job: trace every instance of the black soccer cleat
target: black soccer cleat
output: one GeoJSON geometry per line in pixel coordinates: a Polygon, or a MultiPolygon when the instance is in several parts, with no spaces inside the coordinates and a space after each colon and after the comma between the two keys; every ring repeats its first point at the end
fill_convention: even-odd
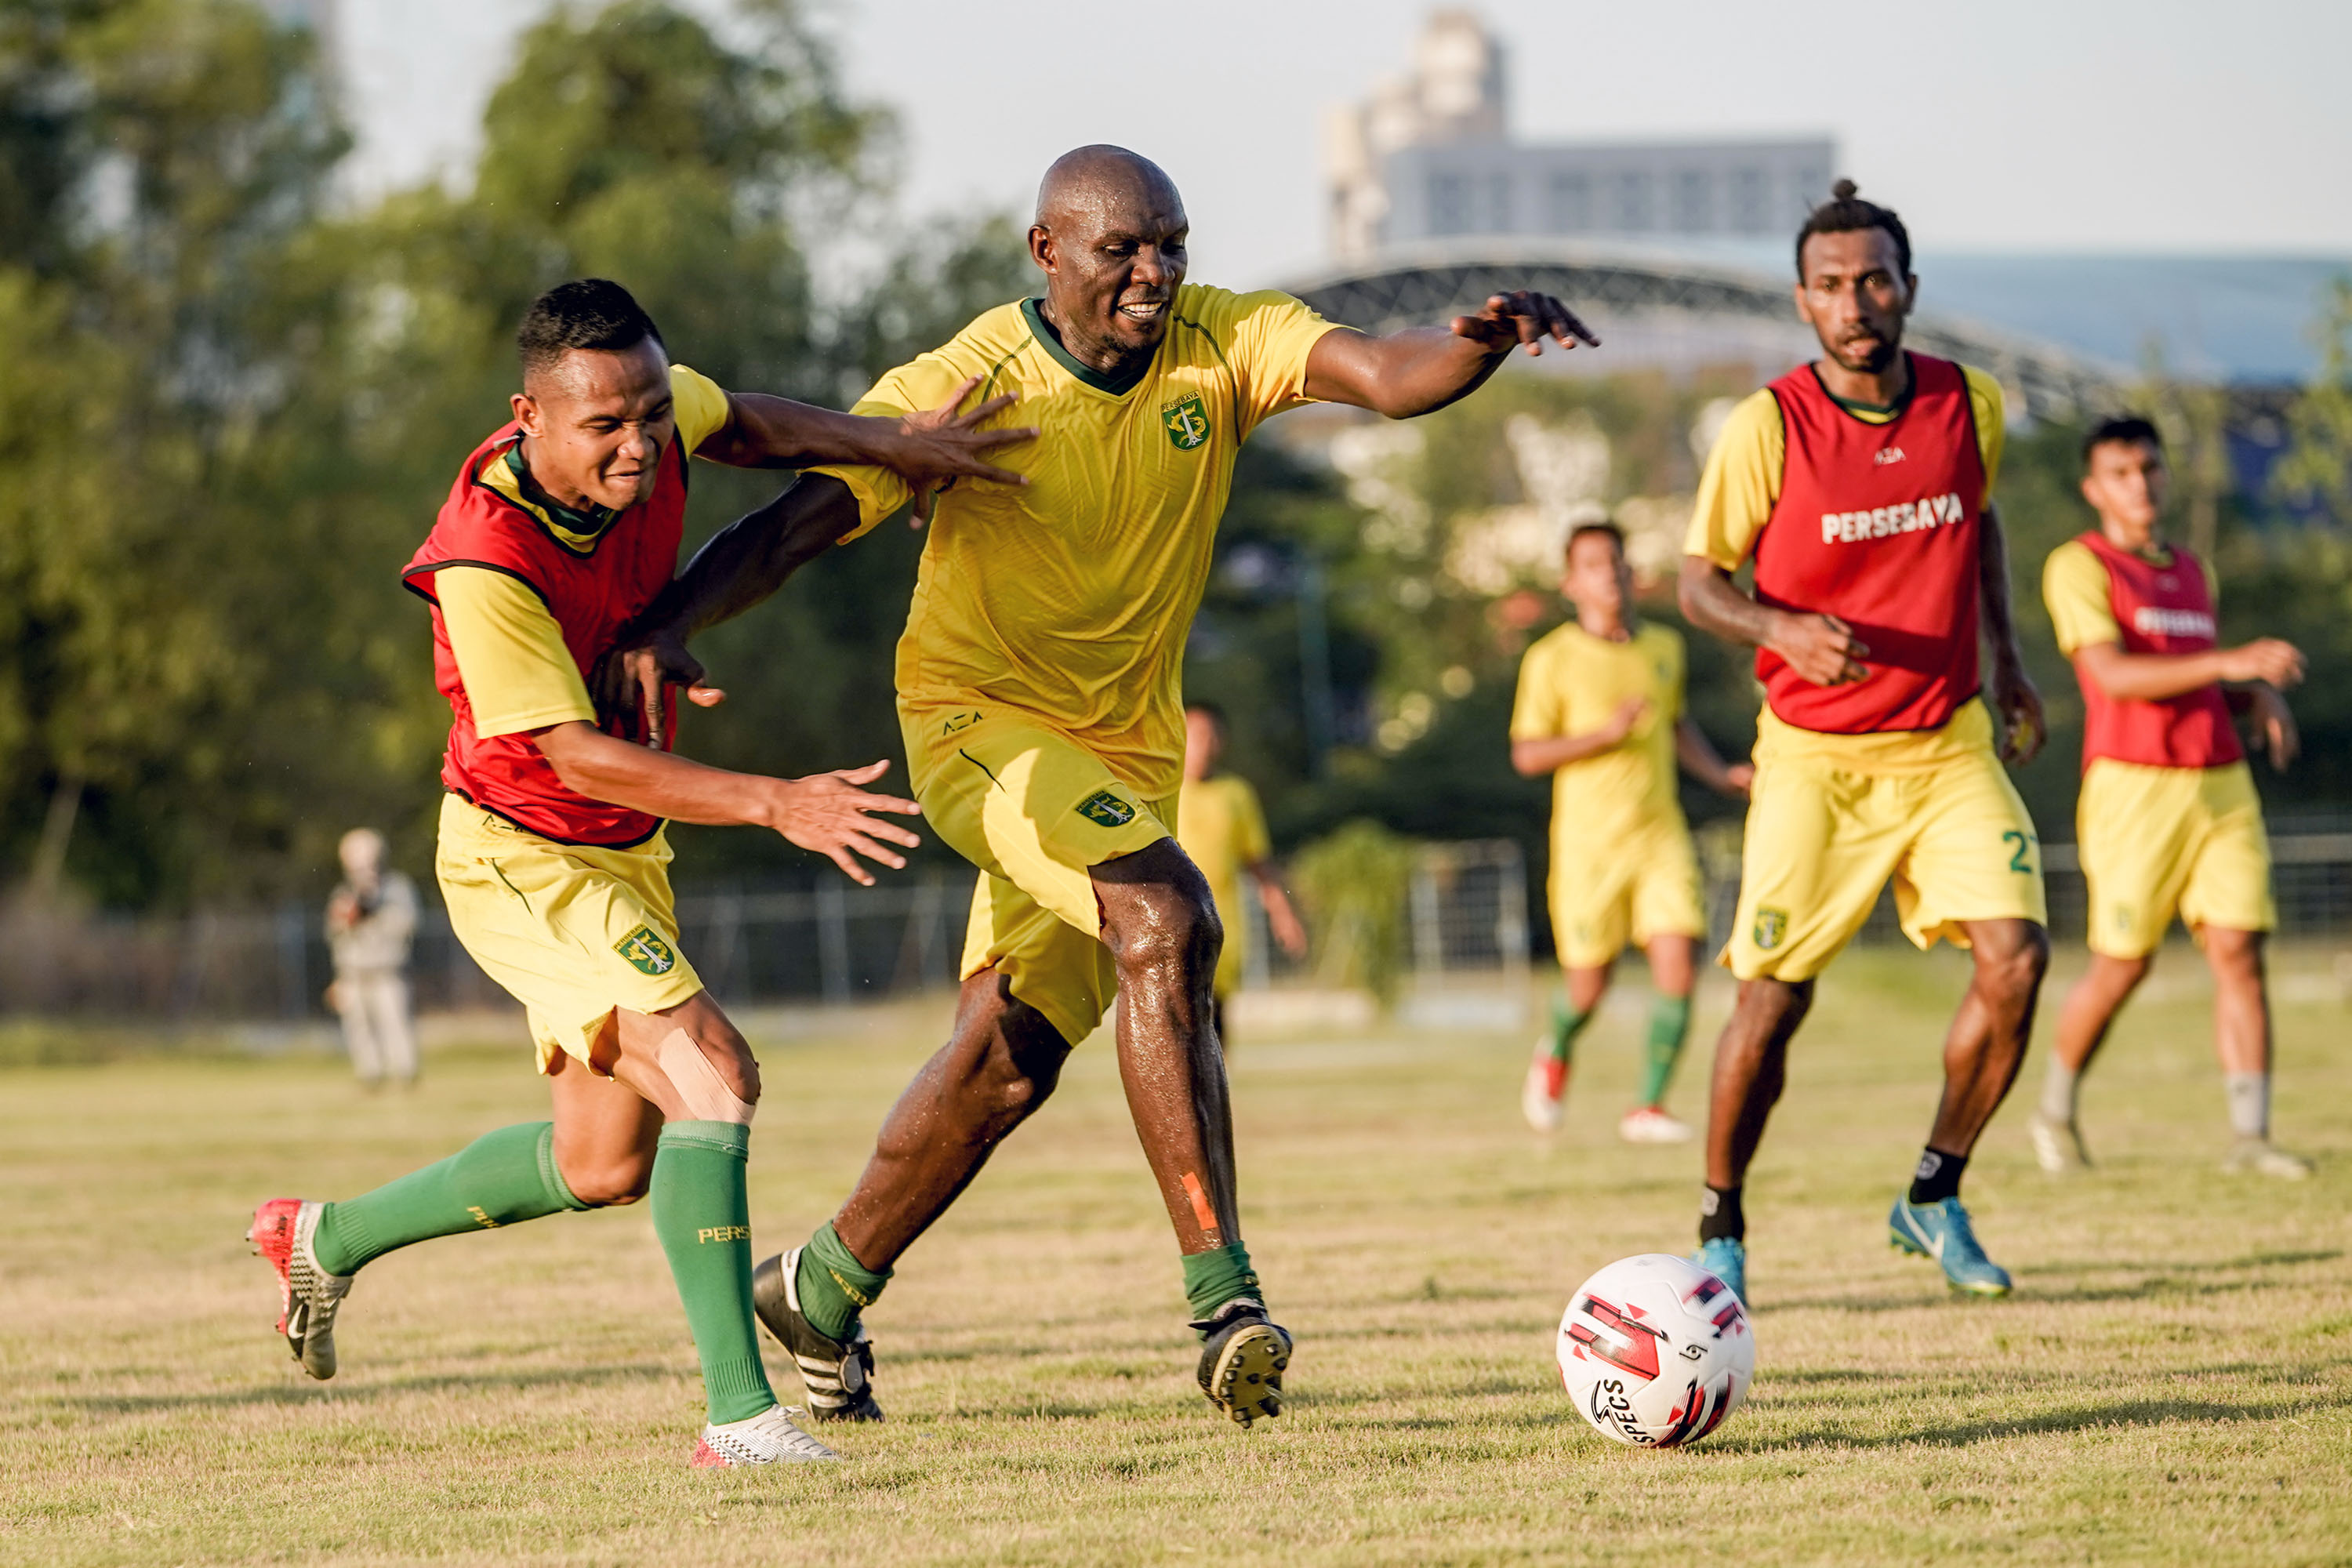
{"type": "Polygon", "coordinates": [[[1244,1428],[1255,1419],[1280,1415],[1282,1378],[1291,1358],[1293,1341],[1287,1331],[1271,1322],[1262,1303],[1244,1297],[1226,1303],[1213,1317],[1192,1322],[1190,1326],[1205,1334],[1197,1378],[1210,1402],[1244,1428]]]}
{"type": "Polygon", "coordinates": [[[806,1391],[810,1418],[815,1422],[880,1421],[886,1417],[872,1394],[873,1349],[861,1324],[845,1342],[829,1338],[808,1322],[798,1302],[796,1274],[803,1249],[796,1248],[761,1262],[753,1272],[752,1300],[759,1320],[792,1356],[806,1391]]]}

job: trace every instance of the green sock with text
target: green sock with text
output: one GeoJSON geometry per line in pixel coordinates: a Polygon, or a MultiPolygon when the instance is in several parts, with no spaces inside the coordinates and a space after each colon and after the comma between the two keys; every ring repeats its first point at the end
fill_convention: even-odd
{"type": "Polygon", "coordinates": [[[551,1151],[552,1122],[511,1125],[483,1135],[459,1152],[357,1197],[327,1205],[312,1241],[319,1266],[332,1275],[348,1275],[385,1252],[437,1237],[503,1226],[587,1206],[572,1195],[557,1170],[551,1151]]]}
{"type": "Polygon", "coordinates": [[[1692,1013],[1691,997],[1661,995],[1655,999],[1650,1016],[1647,1034],[1644,1079],[1640,1103],[1646,1107],[1661,1106],[1687,1039],[1692,1013]]]}
{"type": "Polygon", "coordinates": [[[842,1241],[830,1220],[818,1228],[802,1252],[793,1282],[803,1315],[819,1332],[837,1341],[845,1341],[856,1329],[863,1310],[876,1302],[891,1275],[890,1268],[877,1272],[865,1268],[842,1241]]]}
{"type": "Polygon", "coordinates": [[[668,1122],[659,1136],[650,1194],[654,1226],[668,1258],[701,1364],[710,1423],[722,1424],[755,1416],[777,1403],[761,1362],[751,1300],[751,1258],[747,1191],[748,1126],[711,1120],[668,1122]]]}

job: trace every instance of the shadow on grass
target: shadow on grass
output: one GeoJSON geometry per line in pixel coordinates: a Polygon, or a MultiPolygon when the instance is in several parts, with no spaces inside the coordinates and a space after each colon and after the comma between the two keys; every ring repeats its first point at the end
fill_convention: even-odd
{"type": "Polygon", "coordinates": [[[2102,1428],[2179,1425],[2214,1426],[2263,1423],[2352,1407],[2352,1396],[2241,1405],[2189,1399],[2137,1399],[2107,1405],[2077,1406],[2038,1415],[1969,1422],[1880,1434],[1858,1434],[1822,1427],[1775,1439],[1751,1439],[1735,1436],[1709,1447],[1720,1451],[1763,1454],[1806,1448],[1878,1449],[1920,1445],[1958,1447],[2014,1437],[2095,1431],[2102,1428]]]}
{"type": "Polygon", "coordinates": [[[1948,1289],[1940,1291],[1927,1284],[1916,1292],[1871,1296],[1808,1296],[1787,1299],[1764,1298],[1759,1310],[1822,1310],[1864,1314],[1918,1310],[1949,1302],[1979,1310],[1997,1310],[2005,1306],[2092,1304],[2161,1298],[2174,1300],[2225,1296],[2264,1288],[2269,1282],[2257,1279],[2199,1280],[2175,1277],[2181,1266],[2168,1264],[2163,1271],[2146,1274],[2136,1282],[2052,1288],[2036,1284],[2033,1273],[2020,1276],[2014,1292],[2006,1298],[1980,1298],[1948,1289]]]}
{"type": "Polygon", "coordinates": [[[165,1411],[325,1404],[361,1404],[419,1394],[474,1391],[515,1391],[551,1386],[595,1386],[672,1379],[679,1374],[675,1368],[651,1364],[625,1364],[539,1371],[410,1377],[356,1383],[290,1383],[188,1394],[53,1396],[47,1403],[78,1408],[92,1415],[131,1415],[165,1411]]]}

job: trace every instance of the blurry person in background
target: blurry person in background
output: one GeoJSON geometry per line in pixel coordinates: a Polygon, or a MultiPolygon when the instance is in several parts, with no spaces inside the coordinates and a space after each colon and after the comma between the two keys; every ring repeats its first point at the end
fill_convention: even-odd
{"type": "Polygon", "coordinates": [[[338,847],[345,877],[328,900],[325,927],[336,973],[328,998],[340,1016],[350,1060],[362,1085],[373,1090],[390,1079],[412,1087],[418,1077],[418,1054],[410,1015],[410,998],[405,974],[419,908],[415,885],[404,873],[384,868],[384,839],[375,829],[360,827],[344,834],[338,847]]]}
{"type": "Polygon", "coordinates": [[[1678,794],[1678,767],[1719,794],[1744,799],[1755,772],[1747,763],[1727,765],[1685,710],[1685,644],[1675,630],[1637,616],[1622,530],[1601,521],[1571,529],[1564,549],[1561,590],[1574,616],[1529,647],[1522,661],[1510,730],[1512,764],[1520,775],[1554,780],[1549,905],[1566,995],[1537,1045],[1522,1087],[1522,1114],[1539,1133],[1558,1131],[1575,1041],[1600,1007],[1617,959],[1629,945],[1645,954],[1655,994],[1646,1034],[1644,1077],[1636,1102],[1619,1121],[1620,1138],[1635,1144],[1689,1142],[1692,1129],[1665,1110],[1665,1097],[1689,1034],[1697,948],[1708,933],[1697,859],[1678,794]]]}
{"type": "Polygon", "coordinates": [[[1230,1053],[1228,1000],[1241,985],[1252,934],[1241,884],[1244,873],[1252,880],[1276,943],[1292,959],[1305,957],[1308,939],[1273,864],[1271,845],[1259,797],[1248,781],[1220,769],[1228,732],[1224,712],[1213,702],[1195,701],[1186,704],[1183,778],[1178,810],[1177,841],[1207,881],[1226,932],[1213,982],[1213,1011],[1217,1037],[1230,1053]]]}

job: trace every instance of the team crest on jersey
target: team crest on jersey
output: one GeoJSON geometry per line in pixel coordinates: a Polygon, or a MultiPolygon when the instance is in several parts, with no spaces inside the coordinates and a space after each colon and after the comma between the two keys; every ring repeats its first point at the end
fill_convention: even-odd
{"type": "Polygon", "coordinates": [[[656,977],[671,973],[678,962],[677,953],[666,941],[646,925],[640,923],[615,944],[614,951],[634,968],[648,976],[656,977]]]}
{"type": "Polygon", "coordinates": [[[1204,403],[1200,394],[1192,394],[1164,405],[1160,412],[1163,423],[1172,445],[1180,450],[1193,450],[1203,445],[1209,437],[1211,426],[1204,403]]]}
{"type": "Polygon", "coordinates": [[[1784,938],[1789,925],[1787,910],[1767,907],[1758,910],[1752,933],[1755,945],[1760,950],[1769,952],[1777,948],[1784,938]]]}
{"type": "Polygon", "coordinates": [[[1137,815],[1137,808],[1109,790],[1103,790],[1087,798],[1076,808],[1079,814],[1098,826],[1109,828],[1123,826],[1134,820],[1137,815]]]}

